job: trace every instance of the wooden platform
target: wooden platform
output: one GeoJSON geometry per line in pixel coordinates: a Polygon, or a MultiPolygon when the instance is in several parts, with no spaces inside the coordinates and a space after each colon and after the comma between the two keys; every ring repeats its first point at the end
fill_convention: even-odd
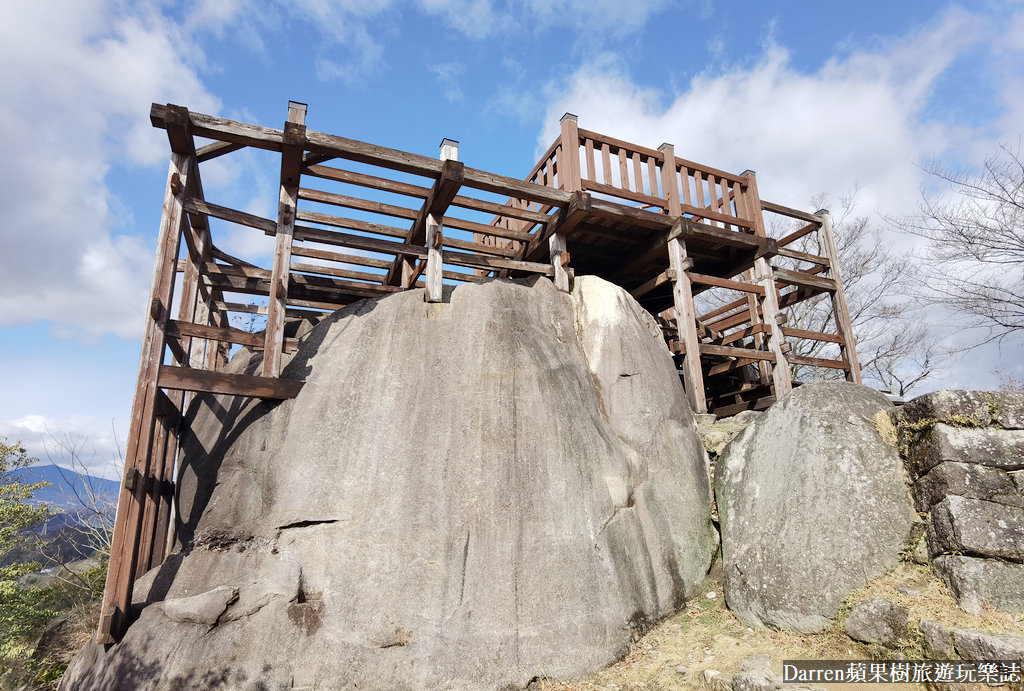
{"type": "Polygon", "coordinates": [[[651,149],[579,128],[575,115],[562,118],[560,134],[524,180],[472,168],[458,161],[458,142],[443,140],[435,158],[306,129],[306,105],[290,101],[282,130],[193,113],[178,105],[152,105],[152,124],[167,131],[171,156],[112,549],[97,642],[118,641],[131,621],[129,602],[135,578],[161,563],[174,542],[172,521],[177,438],[190,397],[200,393],[282,399],[298,396],[303,382],[281,378],[283,356],[295,349],[294,325],[361,300],[422,287],[425,301],[441,301],[443,286],[493,277],[543,275],[568,292],[573,274],[594,274],[622,286],[659,320],[694,410],[722,415],[764,407],[791,388],[790,363],[838,369],[852,382],[861,379],[827,211],[810,214],[760,200],[754,172],[735,174],[679,158],[670,144],[651,149]],[[249,147],[275,153],[280,181],[277,218],[262,218],[205,197],[201,176],[202,164],[249,147]],[[824,293],[832,303],[836,334],[810,332],[787,326],[786,310],[824,293]],[[263,268],[231,255],[214,241],[230,228],[265,236],[274,253],[271,265],[263,268]],[[253,376],[222,371],[233,346],[263,350],[263,370],[253,376]],[[837,358],[799,358],[790,354],[794,339],[822,340],[836,347],[837,358]],[[784,236],[768,237],[764,218],[776,216],[796,226],[784,236]],[[266,318],[266,328],[256,334],[235,322],[253,315],[266,318]]]}

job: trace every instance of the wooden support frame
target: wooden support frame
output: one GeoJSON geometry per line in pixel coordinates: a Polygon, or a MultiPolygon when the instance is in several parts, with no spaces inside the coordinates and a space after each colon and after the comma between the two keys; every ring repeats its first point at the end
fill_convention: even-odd
{"type": "Polygon", "coordinates": [[[281,131],[191,112],[182,107],[153,105],[150,120],[166,131],[172,152],[134,403],[109,571],[97,641],[116,642],[129,623],[129,607],[134,577],[162,561],[174,535],[171,521],[177,439],[190,392],[281,400],[298,396],[303,383],[280,378],[285,353],[295,349],[299,340],[284,338],[285,322],[329,313],[356,301],[422,286],[428,303],[443,300],[443,281],[471,281],[479,275],[548,275],[560,291],[570,291],[573,270],[590,270],[628,287],[654,311],[666,316],[669,284],[676,325],[660,320],[673,349],[683,354],[681,367],[688,401],[697,413],[708,410],[701,354],[712,375],[758,363],[766,372],[762,382],[750,382],[746,372],[723,379],[738,398],[719,410],[766,405],[769,387],[780,397],[790,389],[787,336],[839,344],[843,360],[789,356],[789,362],[845,370],[850,381],[861,381],[828,213],[810,214],[760,200],[752,171],[739,176],[677,158],[671,144],[653,150],[580,129],[574,114],[562,117],[559,135],[524,181],[464,166],[458,159],[458,142],[444,139],[438,159],[305,129],[306,105],[290,101],[287,120],[281,131]],[[198,165],[247,146],[281,153],[277,220],[266,219],[205,200],[198,165]],[[269,270],[227,255],[212,244],[210,218],[254,229],[274,238],[273,263],[269,270]],[[836,335],[785,328],[781,308],[829,291],[840,333],[836,335]],[[421,200],[418,209],[299,185],[303,174],[318,178],[317,185],[352,186],[421,200]],[[260,377],[222,372],[232,342],[265,353],[260,377]],[[693,295],[709,286],[745,292],[745,297],[697,319],[693,295]],[[299,202],[330,205],[409,221],[408,229],[299,208],[299,202]],[[761,210],[780,213],[808,224],[778,242],[766,236],[761,210]],[[267,315],[266,332],[253,335],[228,324],[229,312],[267,315]],[[789,249],[786,245],[819,229],[820,255],[789,249]],[[813,265],[805,271],[773,270],[767,260],[777,254],[813,265]],[[353,161],[376,169],[360,173],[322,165],[331,158],[353,161]],[[177,319],[170,316],[177,271],[183,274],[177,319]],[[446,216],[450,208],[495,215],[488,226],[458,211],[446,216]],[[237,293],[266,297],[267,305],[233,303],[237,293]],[[421,184],[387,177],[393,172],[421,177],[421,184]],[[447,236],[446,228],[473,234],[473,241],[447,236]],[[196,151],[195,136],[214,139],[196,151]],[[496,194],[508,201],[475,198],[480,193],[496,194]],[[328,251],[317,244],[349,248],[348,252],[328,251]],[[333,228],[297,225],[298,220],[333,228]],[[753,266],[745,281],[736,277],[753,266]]]}

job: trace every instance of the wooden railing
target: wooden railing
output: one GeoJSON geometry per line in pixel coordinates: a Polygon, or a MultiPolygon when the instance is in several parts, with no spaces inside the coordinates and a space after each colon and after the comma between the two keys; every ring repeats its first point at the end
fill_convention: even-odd
{"type": "Polygon", "coordinates": [[[752,233],[758,233],[757,214],[759,200],[751,193],[748,176],[734,174],[674,156],[671,147],[655,150],[577,127],[574,118],[563,118],[561,134],[548,149],[526,179],[532,182],[569,191],[587,191],[616,202],[658,212],[669,213],[670,199],[669,188],[674,186],[683,217],[717,227],[752,233]]]}

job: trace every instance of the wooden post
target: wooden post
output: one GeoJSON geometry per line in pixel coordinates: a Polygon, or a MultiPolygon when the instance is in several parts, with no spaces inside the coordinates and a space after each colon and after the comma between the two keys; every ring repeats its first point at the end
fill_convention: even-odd
{"type": "MultiPolygon", "coordinates": [[[[426,242],[427,250],[426,265],[424,269],[425,285],[424,300],[428,302],[441,302],[443,298],[443,253],[443,233],[442,214],[428,213],[426,217],[426,242]]],[[[441,143],[439,149],[439,158],[443,161],[458,161],[459,141],[444,138],[441,143]]],[[[413,265],[407,261],[403,266],[403,287],[410,288],[416,277],[413,265]]]]}
{"type": "MultiPolygon", "coordinates": [[[[684,385],[688,398],[695,413],[707,413],[707,406],[701,366],[699,337],[697,331],[697,317],[688,270],[694,263],[688,258],[685,243],[678,237],[679,233],[674,227],[668,246],[669,270],[673,285],[673,296],[679,340],[685,349],[682,362],[684,385]]],[[[673,219],[681,219],[682,213],[674,151],[674,145],[664,142],[658,149],[662,154],[662,185],[668,213],[673,219]]]]}
{"type": "Polygon", "coordinates": [[[569,253],[567,249],[567,239],[565,233],[556,232],[549,237],[549,257],[554,270],[553,282],[557,290],[568,293],[570,290],[570,284],[568,271],[569,253]]]}
{"type": "Polygon", "coordinates": [[[678,238],[674,238],[668,242],[669,261],[673,284],[673,296],[677,319],[677,327],[680,340],[686,350],[683,356],[683,376],[687,396],[695,413],[707,413],[707,406],[700,359],[700,344],[696,326],[696,313],[688,271],[693,262],[688,259],[684,242],[678,238]]]}
{"type": "Polygon", "coordinates": [[[856,343],[840,271],[838,251],[835,244],[830,213],[825,208],[816,212],[821,221],[820,236],[821,252],[831,261],[825,276],[835,281],[836,289],[832,294],[832,306],[838,332],[844,342],[840,347],[842,358],[847,365],[846,376],[847,380],[858,384],[862,384],[861,371],[856,353],[856,343]]]}
{"type": "Polygon", "coordinates": [[[281,166],[279,208],[269,300],[263,364],[263,377],[278,377],[281,371],[283,348],[285,316],[290,272],[291,254],[302,160],[305,142],[305,127],[306,105],[289,101],[288,120],[285,124],[281,166]]]}
{"type": "MultiPolygon", "coordinates": [[[[108,644],[120,639],[127,625],[135,572],[139,561],[148,561],[150,554],[139,555],[139,546],[146,493],[146,480],[151,474],[151,451],[154,429],[158,371],[163,358],[166,326],[169,318],[179,244],[184,217],[183,204],[185,189],[194,159],[191,153],[173,145],[182,138],[180,131],[171,138],[173,148],[158,240],[150,298],[150,304],[140,357],[140,363],[125,456],[125,470],[119,496],[100,621],[96,639],[99,644],[108,644]]],[[[188,134],[188,111],[175,112],[177,128],[188,134]]]]}
{"type": "MultiPolygon", "coordinates": [[[[767,346],[775,359],[771,374],[777,400],[792,390],[792,381],[786,356],[785,336],[782,332],[777,288],[770,263],[762,257],[757,257],[755,261],[753,278],[764,288],[764,296],[760,298],[763,323],[767,328],[767,346]]],[[[745,179],[747,189],[744,195],[744,205],[754,224],[754,233],[759,237],[767,237],[765,228],[755,172],[747,169],[742,175],[745,179]]]]}
{"type": "Polygon", "coordinates": [[[566,112],[560,120],[561,130],[560,138],[561,158],[558,162],[560,188],[570,192],[582,190],[582,184],[579,147],[578,119],[576,115],[566,112]]]}
{"type": "Polygon", "coordinates": [[[443,272],[443,261],[442,257],[443,235],[442,225],[439,218],[432,214],[428,214],[426,224],[427,257],[425,271],[425,282],[424,301],[433,303],[441,302],[443,298],[443,288],[442,284],[443,272]]]}

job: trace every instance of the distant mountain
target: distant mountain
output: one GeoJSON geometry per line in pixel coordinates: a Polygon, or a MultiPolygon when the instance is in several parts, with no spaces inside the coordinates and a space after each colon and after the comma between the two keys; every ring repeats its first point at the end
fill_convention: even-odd
{"type": "Polygon", "coordinates": [[[68,512],[77,512],[84,508],[83,501],[88,502],[88,496],[102,498],[106,504],[116,505],[120,482],[83,474],[79,474],[71,470],[51,464],[31,466],[15,473],[25,483],[47,482],[51,485],[40,489],[33,493],[33,503],[44,503],[68,512]]]}

